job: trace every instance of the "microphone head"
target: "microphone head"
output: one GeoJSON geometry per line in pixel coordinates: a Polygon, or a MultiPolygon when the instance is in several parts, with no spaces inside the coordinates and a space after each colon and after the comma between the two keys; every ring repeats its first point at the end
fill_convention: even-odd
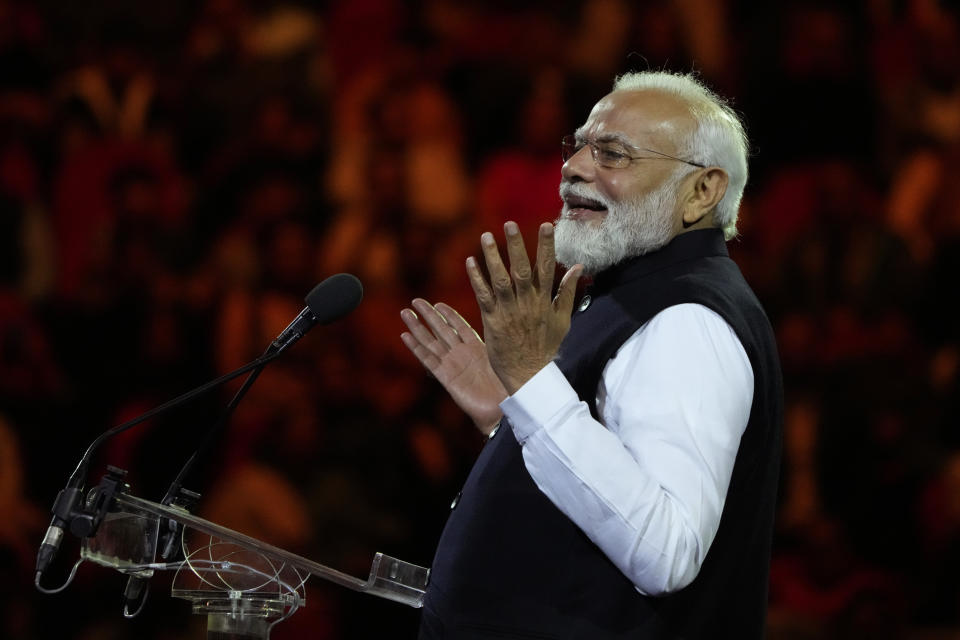
{"type": "Polygon", "coordinates": [[[363,286],[356,276],[346,273],[340,273],[329,277],[314,287],[305,299],[305,303],[313,314],[318,324],[328,324],[341,318],[353,311],[361,302],[363,295],[363,286]]]}

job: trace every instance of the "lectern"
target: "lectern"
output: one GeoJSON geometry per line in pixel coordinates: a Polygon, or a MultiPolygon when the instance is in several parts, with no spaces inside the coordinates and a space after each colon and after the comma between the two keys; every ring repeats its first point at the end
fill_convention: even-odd
{"type": "Polygon", "coordinates": [[[172,596],[191,601],[193,613],[207,616],[207,636],[209,640],[248,640],[268,638],[273,626],[289,617],[305,604],[305,583],[311,576],[335,583],[345,588],[420,608],[430,570],[380,553],[374,556],[369,576],[365,580],[347,574],[196,516],[181,507],[167,506],[136,497],[125,488],[115,494],[94,536],[85,538],[81,546],[81,562],[89,561],[137,578],[148,579],[157,571],[174,571],[172,596]],[[158,561],[158,547],[162,531],[175,531],[183,557],[173,562],[158,561]]]}

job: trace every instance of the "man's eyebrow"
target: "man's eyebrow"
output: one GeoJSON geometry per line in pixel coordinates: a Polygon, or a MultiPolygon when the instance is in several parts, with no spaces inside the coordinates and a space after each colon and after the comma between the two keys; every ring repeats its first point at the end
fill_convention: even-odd
{"type": "MultiPolygon", "coordinates": [[[[640,148],[621,133],[605,133],[596,138],[594,141],[608,143],[613,142],[635,149],[640,148]]],[[[577,141],[581,143],[585,142],[586,138],[584,134],[585,127],[580,127],[575,131],[574,135],[577,141]]]]}
{"type": "Polygon", "coordinates": [[[598,137],[595,141],[608,143],[610,142],[614,142],[622,145],[626,147],[637,148],[637,146],[630,141],[627,137],[619,133],[607,133],[598,137]]]}

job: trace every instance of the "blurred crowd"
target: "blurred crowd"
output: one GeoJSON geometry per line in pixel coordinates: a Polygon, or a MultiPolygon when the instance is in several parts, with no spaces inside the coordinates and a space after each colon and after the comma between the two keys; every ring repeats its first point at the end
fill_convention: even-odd
{"type": "MultiPolygon", "coordinates": [[[[960,632],[960,316],[954,279],[960,272],[960,198],[950,196],[951,168],[960,155],[960,16],[954,4],[932,0],[790,1],[760,4],[743,0],[326,0],[173,0],[151,3],[0,0],[0,636],[7,638],[203,638],[203,621],[167,596],[160,576],[144,615],[130,622],[120,616],[121,578],[105,569],[85,565],[67,592],[43,597],[31,586],[34,559],[50,505],[90,440],[101,431],[256,357],[300,309],[313,284],[336,272],[354,272],[365,284],[364,302],[348,319],[315,330],[264,372],[186,486],[202,493],[199,514],[357,576],[365,576],[375,550],[428,566],[450,502],[483,442],[401,343],[399,312],[415,296],[445,301],[478,324],[462,261],[478,251],[479,233],[516,219],[532,246],[536,226],[558,215],[559,138],[579,125],[619,72],[635,69],[696,70],[745,117],[753,153],[738,237],[730,250],[767,308],[777,333],[787,389],[786,440],[770,592],[769,638],[953,638],[960,632]]],[[[134,494],[156,501],[240,382],[110,441],[97,456],[91,482],[107,463],[127,469],[134,494]]],[[[313,582],[309,582],[306,608],[274,630],[275,638],[414,637],[417,612],[313,582]]]]}

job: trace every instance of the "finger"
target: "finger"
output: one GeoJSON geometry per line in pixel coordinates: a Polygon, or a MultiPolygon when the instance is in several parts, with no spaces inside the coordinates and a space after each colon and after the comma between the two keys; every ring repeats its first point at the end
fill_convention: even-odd
{"type": "Polygon", "coordinates": [[[442,356],[449,351],[448,345],[444,342],[440,340],[423,325],[416,313],[409,309],[403,309],[401,312],[401,318],[408,328],[413,337],[425,348],[438,357],[442,356]]]}
{"type": "Polygon", "coordinates": [[[539,227],[537,254],[536,262],[537,266],[536,270],[537,288],[547,296],[551,295],[556,268],[556,263],[554,237],[554,226],[549,223],[544,223],[539,227]]]}
{"type": "Polygon", "coordinates": [[[438,313],[440,313],[451,327],[457,332],[463,342],[467,343],[472,342],[482,342],[478,334],[466,320],[454,309],[444,303],[437,303],[435,307],[438,313]]]}
{"type": "Polygon", "coordinates": [[[516,223],[509,220],[504,226],[507,250],[510,264],[510,272],[518,295],[526,293],[533,289],[531,266],[522,236],[516,223]]]}
{"type": "Polygon", "coordinates": [[[490,278],[490,284],[498,301],[512,301],[515,297],[511,276],[504,265],[493,234],[486,231],[481,237],[481,245],[490,278]]]}
{"type": "Polygon", "coordinates": [[[565,316],[569,316],[572,312],[577,283],[583,272],[583,265],[575,265],[565,273],[558,288],[557,296],[554,298],[553,305],[554,310],[565,316]]]}
{"type": "Polygon", "coordinates": [[[430,303],[423,299],[418,298],[413,300],[412,304],[416,312],[422,320],[430,329],[437,338],[442,341],[449,347],[462,342],[457,332],[435,308],[430,303]]]}
{"type": "Polygon", "coordinates": [[[409,332],[405,332],[401,334],[401,339],[404,344],[431,374],[441,363],[440,359],[424,346],[409,332]]]}
{"type": "Polygon", "coordinates": [[[492,291],[480,270],[475,258],[471,256],[466,261],[466,268],[470,284],[473,290],[481,312],[486,313],[492,313],[496,308],[496,299],[492,291]]]}

